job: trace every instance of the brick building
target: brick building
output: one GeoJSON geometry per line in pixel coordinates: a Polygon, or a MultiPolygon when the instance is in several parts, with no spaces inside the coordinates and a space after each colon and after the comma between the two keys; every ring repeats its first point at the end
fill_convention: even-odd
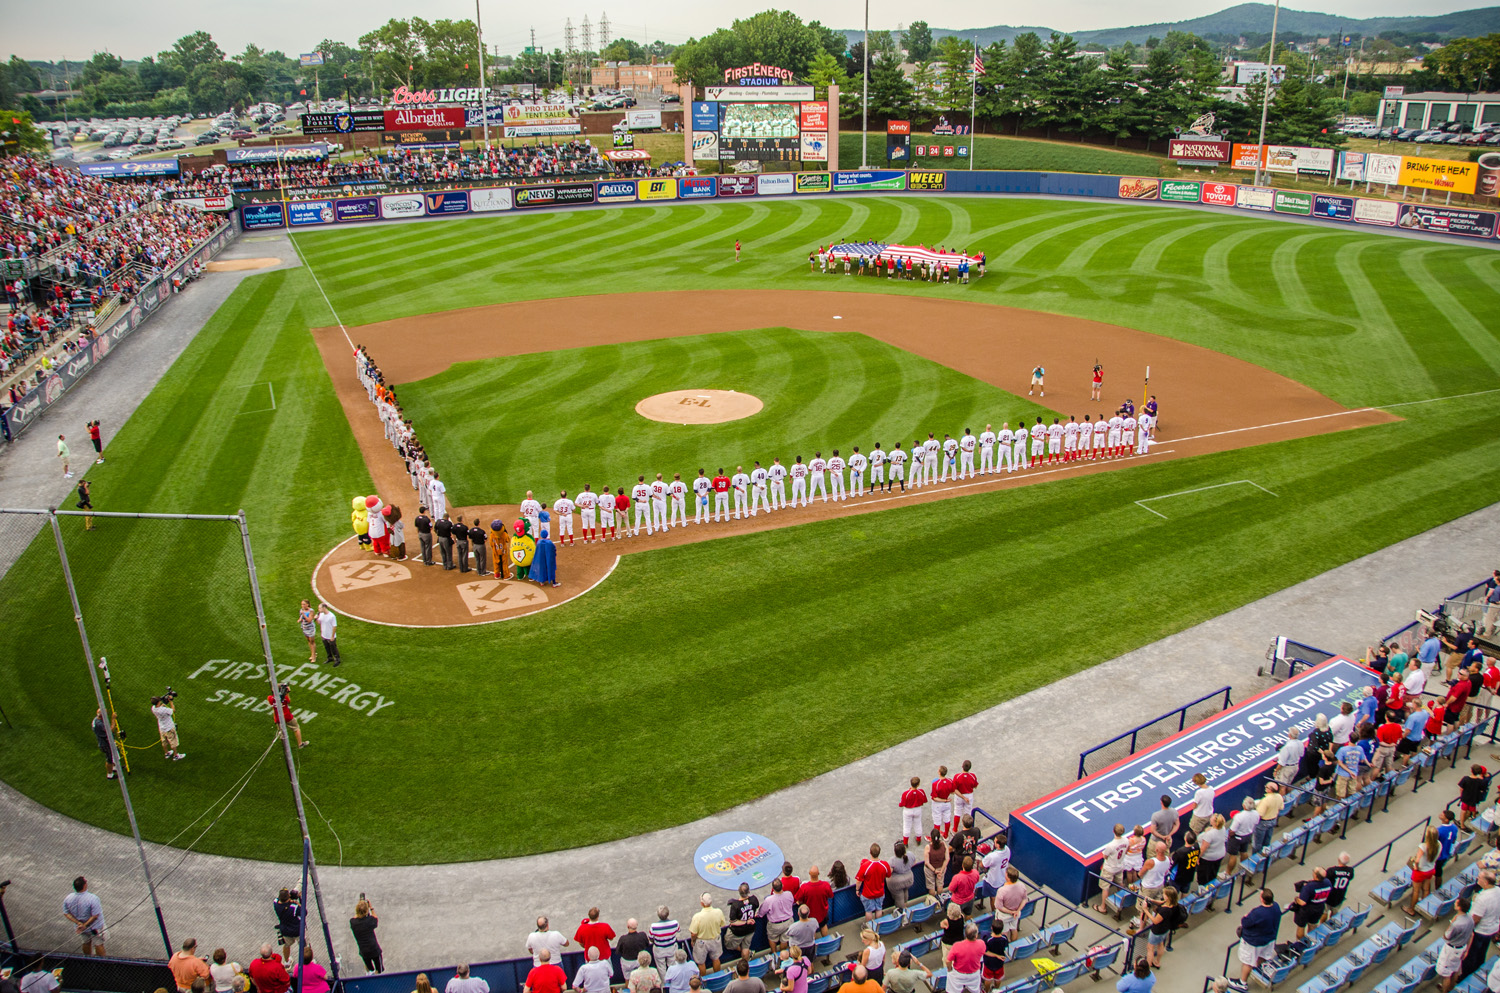
{"type": "Polygon", "coordinates": [[[596,89],[613,89],[634,94],[657,94],[663,91],[675,89],[675,67],[671,64],[660,64],[634,65],[616,62],[601,62],[591,70],[591,85],[596,89]]]}

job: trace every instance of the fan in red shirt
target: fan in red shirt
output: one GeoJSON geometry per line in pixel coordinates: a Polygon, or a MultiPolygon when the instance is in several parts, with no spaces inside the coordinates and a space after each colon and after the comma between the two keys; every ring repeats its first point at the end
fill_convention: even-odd
{"type": "Polygon", "coordinates": [[[886,894],[885,881],[891,874],[892,870],[890,864],[879,857],[881,849],[879,843],[871,844],[869,858],[862,860],[855,877],[867,922],[872,921],[883,907],[886,894]]]}
{"type": "Polygon", "coordinates": [[[927,794],[920,787],[920,778],[912,777],[910,781],[910,788],[902,793],[898,803],[902,811],[902,843],[909,844],[912,838],[922,838],[922,809],[927,803],[927,794]]]}
{"type": "Polygon", "coordinates": [[[1387,692],[1386,701],[1387,716],[1396,720],[1404,719],[1408,695],[1404,683],[1400,681],[1395,681],[1390,686],[1387,692]]]}
{"type": "Polygon", "coordinates": [[[783,891],[789,893],[793,896],[794,902],[798,902],[797,897],[801,884],[800,879],[794,875],[793,865],[789,862],[785,862],[782,867],[780,880],[783,886],[783,891]]]}
{"type": "Polygon", "coordinates": [[[599,921],[600,912],[598,907],[592,907],[588,912],[588,916],[582,920],[574,935],[575,939],[587,960],[588,948],[596,948],[599,953],[599,960],[608,963],[611,954],[610,942],[616,938],[616,933],[608,923],[599,921]]]}
{"type": "Polygon", "coordinates": [[[528,973],[524,987],[524,993],[562,993],[567,987],[567,977],[562,968],[550,962],[550,950],[542,949],[539,954],[540,964],[536,966],[528,973]]]}
{"type": "MultiPolygon", "coordinates": [[[[303,740],[300,729],[300,725],[291,708],[290,701],[289,689],[284,683],[281,688],[281,703],[282,719],[286,728],[293,732],[298,748],[304,747],[311,742],[303,740]]],[[[272,709],[273,723],[275,722],[275,700],[273,694],[268,694],[266,701],[272,709]]]]}
{"type": "Polygon", "coordinates": [[[941,828],[944,837],[948,837],[954,825],[953,806],[951,798],[955,790],[954,782],[948,775],[947,766],[940,766],[937,779],[932,782],[930,789],[933,826],[941,828]]]}
{"type": "Polygon", "coordinates": [[[262,944],[260,957],[250,963],[247,971],[257,993],[287,993],[291,985],[290,978],[279,957],[275,956],[271,944],[262,944]]]}
{"type": "Polygon", "coordinates": [[[970,760],[964,760],[961,772],[952,778],[957,795],[953,797],[953,808],[952,829],[957,830],[964,816],[970,814],[973,809],[973,794],[978,784],[977,778],[971,771],[972,764],[970,760]]]}
{"type": "Polygon", "coordinates": [[[814,865],[809,868],[809,879],[798,888],[798,900],[808,907],[810,916],[819,922],[821,932],[827,933],[826,925],[829,905],[833,894],[833,889],[830,883],[819,878],[820,871],[818,866],[814,865]]]}
{"type": "Polygon", "coordinates": [[[1393,770],[1395,766],[1396,749],[1405,734],[1405,730],[1402,724],[1392,721],[1388,721],[1375,729],[1376,748],[1372,756],[1368,775],[1372,780],[1386,770],[1393,770]]]}

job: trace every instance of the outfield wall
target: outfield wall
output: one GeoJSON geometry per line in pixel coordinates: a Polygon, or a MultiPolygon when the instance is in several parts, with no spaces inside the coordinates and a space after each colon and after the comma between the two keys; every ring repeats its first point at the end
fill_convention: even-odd
{"type": "Polygon", "coordinates": [[[1500,213],[1432,204],[1407,203],[1328,192],[1319,193],[1228,183],[1043,172],[854,170],[849,171],[574,181],[532,186],[488,186],[347,195],[301,201],[248,203],[238,209],[245,230],[334,226],[379,220],[503,212],[566,206],[579,207],[631,203],[760,198],[814,194],[891,193],[947,193],[1050,196],[1192,204],[1232,211],[1289,215],[1354,227],[1393,228],[1490,242],[1500,236],[1500,213]]]}

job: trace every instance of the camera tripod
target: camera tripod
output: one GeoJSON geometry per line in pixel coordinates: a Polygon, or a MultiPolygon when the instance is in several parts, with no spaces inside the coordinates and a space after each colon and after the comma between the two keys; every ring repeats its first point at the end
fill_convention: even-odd
{"type": "Polygon", "coordinates": [[[126,733],[119,723],[117,713],[113,703],[111,691],[111,682],[106,658],[101,658],[98,668],[102,669],[104,690],[109,713],[110,731],[116,745],[116,751],[119,758],[120,770],[124,775],[130,772],[125,741],[126,733]]]}

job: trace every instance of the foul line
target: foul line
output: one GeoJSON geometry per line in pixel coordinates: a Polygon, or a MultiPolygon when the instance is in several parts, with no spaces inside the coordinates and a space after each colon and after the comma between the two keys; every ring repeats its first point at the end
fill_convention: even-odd
{"type": "Polygon", "coordinates": [[[302,263],[314,280],[315,284],[349,345],[352,351],[355,347],[345,326],[323,288],[315,272],[301,252],[293,236],[289,232],[287,236],[302,263]]]}
{"type": "Polygon", "coordinates": [[[1420,400],[1373,405],[1326,414],[1227,430],[1173,439],[1176,442],[1183,442],[1295,424],[1331,418],[1420,404],[1475,397],[1500,393],[1500,388],[1462,394],[1437,397],[1420,400]]]}
{"type": "Polygon", "coordinates": [[[1438,397],[1421,400],[1378,405],[1380,409],[1422,404],[1447,400],[1465,398],[1500,393],[1500,389],[1489,389],[1491,390],[1480,391],[1457,395],[1438,397]]]}
{"type": "Polygon", "coordinates": [[[1201,492],[1235,485],[1248,484],[1274,497],[1279,495],[1248,479],[1243,479],[1166,494],[1134,501],[1141,508],[1165,520],[1170,520],[1165,515],[1146,506],[1148,502],[1201,492]]]}

